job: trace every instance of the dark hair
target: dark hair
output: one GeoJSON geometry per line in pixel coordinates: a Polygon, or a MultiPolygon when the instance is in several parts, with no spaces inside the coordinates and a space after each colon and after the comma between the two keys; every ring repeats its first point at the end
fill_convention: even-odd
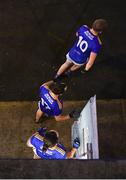
{"type": "Polygon", "coordinates": [[[54,131],[50,131],[46,132],[46,133],[43,140],[44,142],[43,149],[41,150],[46,151],[48,151],[46,150],[50,147],[52,147],[56,145],[57,142],[58,144],[58,137],[56,132],[54,131]]]}
{"type": "Polygon", "coordinates": [[[92,27],[95,31],[100,32],[104,31],[108,26],[108,24],[106,20],[104,19],[97,19],[93,22],[92,27]]]}
{"type": "Polygon", "coordinates": [[[58,95],[63,93],[65,91],[66,85],[65,83],[61,83],[55,82],[49,86],[50,89],[53,93],[58,95]]]}

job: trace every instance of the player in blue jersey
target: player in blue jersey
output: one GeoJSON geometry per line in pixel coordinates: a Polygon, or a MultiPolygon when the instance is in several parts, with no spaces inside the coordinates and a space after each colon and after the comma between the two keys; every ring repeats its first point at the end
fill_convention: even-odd
{"type": "Polygon", "coordinates": [[[38,104],[39,107],[36,113],[36,123],[38,123],[40,119],[44,114],[48,116],[52,116],[58,121],[62,121],[67,120],[74,117],[79,117],[79,112],[75,110],[71,111],[70,113],[66,115],[62,115],[63,105],[63,101],[61,99],[61,95],[65,92],[67,88],[66,84],[62,83],[60,83],[52,81],[49,81],[45,83],[40,87],[40,100],[38,104]]]}
{"type": "Polygon", "coordinates": [[[101,43],[99,36],[107,27],[107,21],[104,19],[96,19],[93,23],[91,28],[90,28],[86,25],[81,26],[76,33],[77,39],[73,46],[69,51],[66,56],[66,62],[63,64],[62,64],[54,78],[55,81],[61,78],[61,75],[69,73],[74,71],[77,70],[84,65],[85,65],[84,73],[85,72],[87,72],[92,66],[93,65],[98,53],[99,53],[102,44],[101,43]]]}
{"type": "Polygon", "coordinates": [[[48,130],[45,128],[40,128],[37,132],[30,137],[27,142],[27,146],[32,148],[34,153],[33,159],[62,159],[73,158],[76,152],[80,145],[79,139],[77,138],[75,139],[73,143],[73,147],[71,151],[67,153],[65,148],[63,144],[59,143],[59,135],[57,131],[53,130],[46,131],[48,130]]]}

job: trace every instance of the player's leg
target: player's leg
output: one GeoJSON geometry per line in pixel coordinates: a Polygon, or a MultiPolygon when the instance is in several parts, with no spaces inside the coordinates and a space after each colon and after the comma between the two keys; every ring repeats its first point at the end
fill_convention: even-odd
{"type": "Polygon", "coordinates": [[[34,156],[33,154],[33,159],[42,159],[37,155],[36,151],[36,148],[34,147],[33,146],[33,150],[34,156]]]}
{"type": "Polygon", "coordinates": [[[31,138],[29,138],[27,142],[27,146],[32,148],[34,155],[33,154],[33,159],[40,159],[40,157],[36,154],[36,150],[34,146],[33,146],[31,142],[31,138]]]}
{"type": "Polygon", "coordinates": [[[44,113],[43,113],[39,108],[36,113],[36,118],[35,122],[38,123],[40,119],[44,113]]]}
{"type": "Polygon", "coordinates": [[[63,121],[71,119],[70,118],[69,114],[67,115],[63,115],[55,116],[55,120],[58,121],[63,121]]]}
{"type": "Polygon", "coordinates": [[[66,72],[66,70],[67,72],[69,68],[70,69],[73,64],[74,63],[68,60],[66,60],[65,63],[62,64],[57,72],[56,76],[55,74],[55,79],[56,79],[66,72]]]}
{"type": "Polygon", "coordinates": [[[69,70],[65,72],[65,75],[68,77],[72,76],[73,72],[79,69],[81,69],[79,68],[83,65],[78,65],[74,64],[69,70]]]}
{"type": "Polygon", "coordinates": [[[81,65],[75,65],[75,64],[70,68],[70,72],[71,70],[72,72],[77,70],[83,66],[81,65]]]}
{"type": "Polygon", "coordinates": [[[38,109],[36,113],[36,115],[35,122],[38,123],[40,119],[44,114],[45,113],[41,110],[41,106],[39,105],[41,105],[41,101],[39,101],[38,104],[38,109]]]}
{"type": "Polygon", "coordinates": [[[31,143],[31,136],[27,141],[27,143],[26,143],[28,147],[33,147],[33,145],[31,143]]]}
{"type": "Polygon", "coordinates": [[[38,155],[34,154],[33,159],[41,159],[38,155]]]}

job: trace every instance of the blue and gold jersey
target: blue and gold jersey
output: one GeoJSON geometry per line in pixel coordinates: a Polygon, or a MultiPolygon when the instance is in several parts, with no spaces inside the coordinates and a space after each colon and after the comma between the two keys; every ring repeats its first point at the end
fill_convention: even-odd
{"type": "Polygon", "coordinates": [[[90,30],[86,25],[82,25],[84,26],[81,26],[77,32],[78,33],[78,37],[76,42],[75,42],[73,46],[68,53],[70,58],[76,63],[78,64],[82,64],[87,63],[89,57],[91,52],[93,52],[97,54],[100,50],[101,46],[101,42],[98,36],[93,35],[90,30]]]}
{"type": "Polygon", "coordinates": [[[52,148],[48,148],[46,152],[42,151],[43,146],[44,144],[43,140],[44,136],[43,138],[38,132],[37,134],[33,135],[30,140],[30,142],[33,148],[35,154],[37,155],[42,159],[66,159],[66,151],[63,145],[59,143],[57,144],[52,148]]]}
{"type": "Polygon", "coordinates": [[[40,88],[40,96],[41,100],[39,102],[39,108],[45,113],[50,116],[57,116],[61,114],[62,112],[63,104],[62,100],[58,97],[50,90],[49,90],[48,86],[44,85],[43,84],[40,88]]]}

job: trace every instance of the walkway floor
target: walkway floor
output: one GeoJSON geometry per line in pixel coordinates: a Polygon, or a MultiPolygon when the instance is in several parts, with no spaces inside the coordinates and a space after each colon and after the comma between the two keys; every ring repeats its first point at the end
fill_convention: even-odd
{"type": "MultiPolygon", "coordinates": [[[[0,140],[1,144],[0,149],[0,158],[32,158],[32,153],[31,149],[27,148],[26,143],[27,139],[41,126],[45,126],[49,129],[54,129],[58,131],[60,136],[60,140],[66,147],[68,150],[71,146],[71,125],[73,124],[73,120],[69,120],[65,122],[57,122],[53,119],[47,119],[40,124],[36,124],[34,123],[36,108],[37,110],[37,101],[33,101],[29,102],[26,101],[22,102],[0,102],[0,115],[1,119],[0,128],[0,140]]],[[[97,102],[98,127],[99,141],[100,158],[106,158],[104,159],[112,158],[116,159],[117,158],[126,158],[126,152],[125,154],[126,144],[125,138],[126,136],[126,100],[111,100],[107,101],[99,100],[97,102]]],[[[64,113],[68,113],[72,109],[76,107],[82,109],[86,103],[86,101],[64,101],[64,113]]]]}

